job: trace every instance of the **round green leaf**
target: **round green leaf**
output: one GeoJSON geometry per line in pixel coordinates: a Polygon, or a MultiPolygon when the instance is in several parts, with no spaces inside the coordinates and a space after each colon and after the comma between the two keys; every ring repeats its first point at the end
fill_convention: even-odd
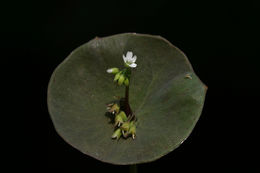
{"type": "Polygon", "coordinates": [[[81,46],[72,52],[55,70],[50,80],[48,88],[48,108],[56,130],[63,139],[78,150],[101,161],[120,165],[141,163],[153,161],[163,156],[177,148],[189,135],[194,127],[200,116],[202,109],[207,88],[199,79],[194,72],[186,56],[177,48],[160,36],[155,36],[131,33],[127,33],[101,38],[96,38],[81,46]],[[114,129],[113,125],[109,123],[110,119],[106,116],[106,104],[114,100],[113,96],[124,96],[124,88],[113,83],[113,75],[106,73],[107,69],[113,67],[124,68],[122,55],[128,51],[132,51],[137,57],[137,67],[132,72],[129,95],[129,100],[132,110],[136,113],[137,120],[136,136],[135,140],[122,138],[117,141],[111,139],[114,129]]]}

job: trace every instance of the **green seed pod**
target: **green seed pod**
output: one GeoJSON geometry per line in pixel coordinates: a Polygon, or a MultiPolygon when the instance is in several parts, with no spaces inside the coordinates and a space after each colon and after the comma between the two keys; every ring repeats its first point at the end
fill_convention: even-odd
{"type": "Polygon", "coordinates": [[[116,74],[114,78],[114,82],[115,82],[119,79],[120,75],[120,72],[116,74]]]}
{"type": "Polygon", "coordinates": [[[131,121],[130,123],[130,127],[134,125],[134,121],[131,121]]]}
{"type": "Polygon", "coordinates": [[[117,139],[118,140],[121,136],[122,134],[121,129],[117,129],[113,134],[111,137],[113,139],[117,139]]]}
{"type": "Polygon", "coordinates": [[[130,135],[129,134],[128,132],[124,132],[122,129],[122,133],[125,139],[126,138],[130,135]]]}
{"type": "Polygon", "coordinates": [[[129,130],[129,133],[132,134],[132,138],[134,139],[136,135],[136,126],[134,125],[132,125],[129,130]]]}
{"type": "Polygon", "coordinates": [[[115,121],[115,126],[121,126],[119,125],[123,124],[123,120],[121,116],[118,114],[117,116],[116,114],[115,121]]]}
{"type": "Polygon", "coordinates": [[[118,105],[119,104],[113,104],[108,110],[109,112],[114,113],[118,113],[120,108],[118,105]]]}
{"type": "Polygon", "coordinates": [[[125,131],[128,131],[130,127],[130,123],[128,122],[124,122],[120,128],[125,131]]]}
{"type": "Polygon", "coordinates": [[[124,82],[125,87],[126,86],[129,86],[129,79],[127,77],[124,82]]]}
{"type": "Polygon", "coordinates": [[[121,75],[120,76],[118,80],[118,85],[122,85],[125,79],[124,75],[123,74],[121,75]]]}
{"type": "Polygon", "coordinates": [[[106,70],[108,71],[106,72],[110,73],[115,74],[119,72],[119,69],[117,68],[111,68],[106,70]]]}
{"type": "Polygon", "coordinates": [[[121,117],[123,121],[127,121],[128,118],[127,117],[124,111],[122,111],[117,115],[121,117]]]}

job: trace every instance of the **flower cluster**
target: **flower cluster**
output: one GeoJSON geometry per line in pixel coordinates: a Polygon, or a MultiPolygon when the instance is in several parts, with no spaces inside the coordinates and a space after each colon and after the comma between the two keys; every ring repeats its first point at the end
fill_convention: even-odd
{"type": "Polygon", "coordinates": [[[114,125],[116,129],[111,137],[113,138],[111,139],[117,139],[117,140],[123,135],[124,138],[128,138],[130,135],[134,139],[136,135],[136,128],[135,121],[130,119],[132,118],[131,117],[127,117],[124,111],[120,110],[120,107],[115,103],[111,103],[113,104],[108,104],[107,107],[108,112],[112,113],[114,116],[114,125]]]}
{"type": "Polygon", "coordinates": [[[118,85],[122,85],[122,84],[126,86],[126,90],[125,94],[124,103],[123,107],[124,111],[120,109],[120,107],[115,103],[114,103],[107,105],[107,110],[113,115],[115,116],[113,118],[114,122],[115,130],[112,136],[113,139],[118,139],[123,135],[124,139],[130,136],[131,135],[133,139],[135,138],[136,134],[136,127],[135,123],[136,119],[134,114],[133,114],[129,104],[128,94],[129,92],[129,85],[131,74],[131,69],[137,67],[136,61],[138,56],[134,55],[131,51],[128,51],[123,57],[125,67],[123,70],[119,70],[119,69],[114,67],[114,68],[107,69],[107,72],[115,75],[114,78],[114,83],[115,81],[118,85]]]}
{"type": "Polygon", "coordinates": [[[128,74],[126,69],[123,70],[115,74],[114,81],[115,82],[119,83],[117,84],[120,85],[125,84],[123,85],[128,86],[129,86],[129,74],[128,74]]]}
{"type": "Polygon", "coordinates": [[[113,68],[107,69],[107,72],[110,73],[115,74],[114,81],[115,82],[119,85],[125,84],[123,85],[128,86],[129,86],[129,83],[131,72],[130,68],[134,68],[137,67],[137,64],[135,63],[137,59],[137,57],[135,54],[133,57],[133,53],[130,51],[128,51],[126,55],[127,56],[123,55],[123,58],[125,65],[127,68],[120,71],[118,68],[113,68]]]}

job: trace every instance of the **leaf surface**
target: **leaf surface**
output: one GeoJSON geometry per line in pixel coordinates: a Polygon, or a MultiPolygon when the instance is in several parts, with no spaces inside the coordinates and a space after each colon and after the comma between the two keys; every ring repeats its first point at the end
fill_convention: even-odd
{"type": "Polygon", "coordinates": [[[68,143],[80,151],[88,155],[104,162],[123,165],[141,163],[153,161],[163,156],[177,148],[189,135],[194,127],[200,116],[202,109],[207,88],[195,74],[186,56],[177,48],[162,37],[142,34],[127,33],[107,37],[94,39],[76,49],[55,69],[50,80],[48,88],[48,109],[57,132],[68,143]],[[135,113],[138,119],[137,124],[137,136],[135,140],[122,138],[118,141],[110,139],[114,129],[105,115],[106,111],[106,104],[112,101],[114,96],[124,96],[124,87],[119,87],[112,83],[114,76],[106,73],[107,68],[115,67],[124,68],[122,55],[128,51],[132,51],[137,57],[137,66],[132,72],[130,87],[129,100],[132,109],[135,113]]]}

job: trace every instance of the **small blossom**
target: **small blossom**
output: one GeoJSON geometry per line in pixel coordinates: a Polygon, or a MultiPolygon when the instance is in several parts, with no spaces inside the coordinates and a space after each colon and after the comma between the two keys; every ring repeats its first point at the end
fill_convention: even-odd
{"type": "Polygon", "coordinates": [[[137,65],[135,62],[137,58],[137,57],[135,54],[133,57],[133,52],[129,51],[128,51],[126,55],[127,56],[123,55],[123,59],[126,65],[127,65],[132,68],[135,68],[137,65]]]}

